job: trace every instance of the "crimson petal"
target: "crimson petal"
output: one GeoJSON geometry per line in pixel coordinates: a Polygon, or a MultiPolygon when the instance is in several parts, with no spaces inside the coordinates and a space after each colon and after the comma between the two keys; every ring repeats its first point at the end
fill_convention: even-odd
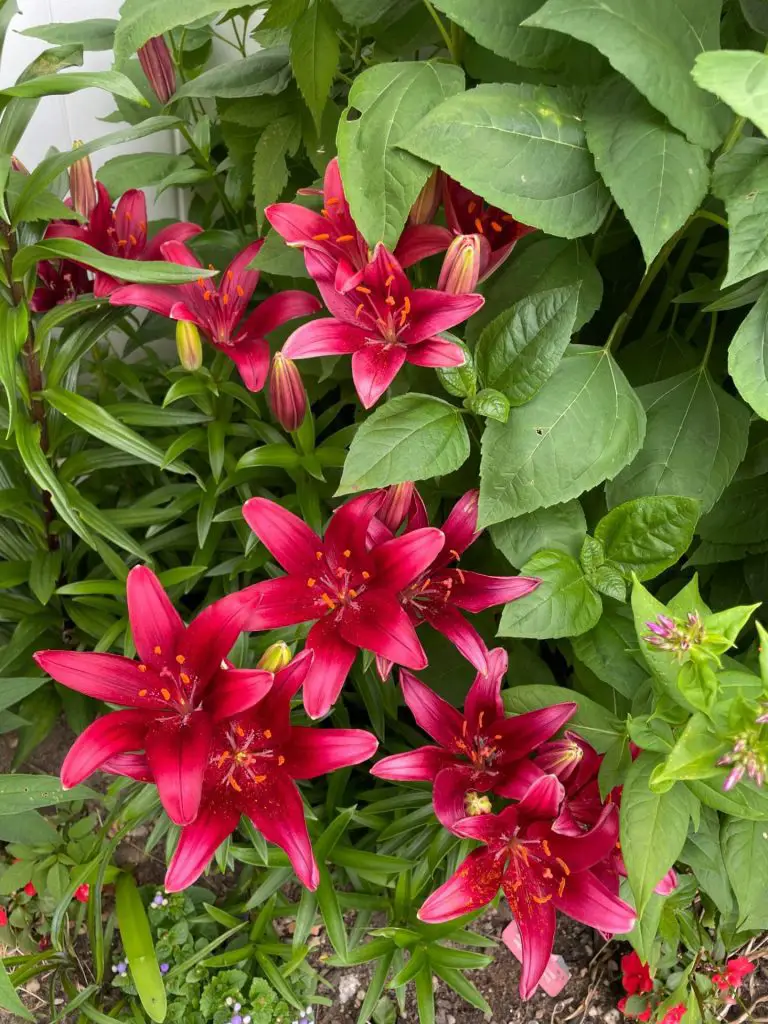
{"type": "Polygon", "coordinates": [[[190,222],[180,222],[168,226],[162,229],[148,242],[142,255],[142,260],[153,261],[162,259],[162,246],[170,241],[184,242],[202,232],[203,228],[190,222]]]}
{"type": "Polygon", "coordinates": [[[273,682],[273,676],[270,672],[257,669],[220,669],[215,675],[205,699],[205,706],[215,722],[238,714],[254,706],[269,692],[273,682]]]}
{"type": "Polygon", "coordinates": [[[332,318],[325,318],[302,325],[295,330],[284,345],[282,351],[285,356],[294,359],[339,355],[355,353],[367,343],[367,333],[359,328],[332,318]]]}
{"type": "Polygon", "coordinates": [[[520,760],[559,730],[576,712],[578,705],[572,702],[568,702],[514,716],[495,723],[494,729],[501,738],[498,745],[502,751],[502,763],[520,760]]]}
{"type": "Polygon", "coordinates": [[[198,677],[200,685],[204,688],[219,668],[224,658],[228,654],[241,632],[245,629],[250,612],[249,603],[239,591],[218,600],[203,610],[190,624],[180,639],[178,660],[183,658],[188,665],[188,671],[191,676],[193,670],[198,677]]]}
{"type": "Polygon", "coordinates": [[[298,877],[308,889],[315,890],[319,883],[319,872],[312,849],[305,821],[303,804],[297,788],[286,773],[275,771],[267,781],[255,789],[249,789],[245,809],[255,826],[267,840],[281,847],[288,856],[298,877]]]}
{"type": "Polygon", "coordinates": [[[376,571],[376,584],[393,591],[404,590],[412,581],[429,567],[443,547],[444,537],[440,530],[428,527],[409,532],[380,544],[371,552],[376,571]]]}
{"type": "MultiPolygon", "coordinates": [[[[556,924],[556,916],[552,894],[546,891],[542,879],[531,872],[519,873],[509,870],[504,879],[504,890],[519,928],[523,952],[519,990],[521,998],[526,1000],[531,998],[549,962],[553,947],[556,924]]],[[[513,862],[516,867],[519,862],[516,858],[513,862]]]]}
{"type": "Polygon", "coordinates": [[[379,744],[374,736],[366,731],[354,729],[325,729],[293,726],[288,743],[282,748],[286,761],[285,768],[294,779],[309,779],[345,767],[358,764],[373,756],[379,744]]]}
{"type": "Polygon", "coordinates": [[[145,754],[124,753],[114,755],[102,764],[101,771],[124,776],[136,781],[154,783],[154,778],[145,754]]]}
{"type": "Polygon", "coordinates": [[[466,360],[465,352],[458,344],[437,338],[432,338],[424,341],[409,345],[406,349],[406,359],[409,364],[425,367],[434,367],[439,368],[463,366],[466,360]]]}
{"type": "Polygon", "coordinates": [[[306,646],[314,652],[314,660],[304,682],[303,696],[305,709],[311,718],[320,718],[328,712],[337,699],[356,656],[356,648],[341,637],[330,616],[315,623],[307,637],[306,646]]]}
{"type": "Polygon", "coordinates": [[[505,715],[501,695],[501,684],[508,667],[508,655],[504,648],[499,647],[488,651],[486,656],[487,668],[486,673],[478,673],[466,697],[464,708],[464,715],[473,734],[481,727],[479,723],[482,714],[486,727],[505,715]]]}
{"type": "Polygon", "coordinates": [[[623,934],[631,931],[636,921],[635,911],[627,904],[612,894],[603,883],[599,881],[591,870],[575,873],[568,877],[562,896],[555,896],[554,900],[559,909],[575,920],[609,934],[623,934]]]}
{"type": "Polygon", "coordinates": [[[376,777],[396,781],[433,781],[440,770],[453,763],[453,755],[442,747],[424,746],[415,750],[389,756],[381,759],[370,769],[370,774],[376,777]]]}
{"type": "Polygon", "coordinates": [[[384,342],[367,340],[365,344],[354,352],[352,358],[352,374],[357,393],[365,409],[371,408],[388,388],[406,361],[406,350],[404,346],[394,345],[384,342]]]}
{"type": "Polygon", "coordinates": [[[423,606],[423,611],[426,621],[450,640],[461,654],[481,673],[487,672],[487,648],[481,636],[473,626],[465,620],[459,611],[448,603],[440,604],[436,603],[423,606]]]}
{"type": "Polygon", "coordinates": [[[136,566],[128,574],[126,585],[128,611],[134,643],[140,660],[157,672],[166,666],[176,653],[179,639],[184,630],[184,624],[169,599],[159,580],[152,571],[144,566],[136,566]]]}
{"type": "Polygon", "coordinates": [[[410,345],[432,338],[466,320],[483,306],[484,300],[482,296],[477,294],[451,295],[435,290],[417,289],[411,292],[411,311],[407,325],[401,333],[400,340],[410,345]]]}
{"type": "Polygon", "coordinates": [[[429,924],[436,924],[451,920],[486,906],[497,894],[502,878],[500,864],[487,849],[478,849],[471,852],[451,878],[427,898],[416,916],[422,921],[429,924]]]}
{"type": "Polygon", "coordinates": [[[217,803],[210,803],[203,806],[195,821],[184,828],[165,877],[165,888],[167,892],[177,892],[186,888],[197,880],[202,873],[218,847],[236,828],[240,818],[240,813],[231,807],[217,803]]]}
{"type": "Polygon", "coordinates": [[[251,529],[286,571],[303,576],[308,575],[317,563],[316,552],[321,551],[323,546],[318,536],[298,517],[275,502],[262,498],[251,498],[243,505],[243,516],[251,529]]]}
{"type": "Polygon", "coordinates": [[[400,670],[400,682],[405,700],[417,723],[426,733],[445,748],[454,750],[456,742],[462,735],[463,718],[455,708],[408,671],[400,670]]]}
{"type": "MultiPolygon", "coordinates": [[[[452,831],[457,821],[465,818],[467,814],[465,798],[469,791],[485,792],[491,789],[495,776],[490,772],[477,771],[469,764],[453,764],[440,771],[435,778],[433,793],[433,803],[436,816],[443,826],[452,831]]],[[[479,815],[470,819],[476,821],[491,815],[479,815]]]]}
{"type": "Polygon", "coordinates": [[[62,785],[66,789],[76,786],[100,767],[112,756],[123,752],[141,750],[144,745],[144,738],[148,727],[153,720],[152,715],[144,711],[130,709],[107,714],[97,719],[77,738],[67,754],[61,768],[62,785]]]}
{"type": "Polygon", "coordinates": [[[270,350],[267,341],[260,337],[242,337],[237,342],[227,345],[216,345],[217,349],[225,354],[234,362],[247,389],[254,393],[262,390],[268,374],[270,359],[270,350]]]}
{"type": "Polygon", "coordinates": [[[307,585],[306,580],[308,573],[304,576],[292,575],[280,577],[255,584],[240,592],[241,596],[247,607],[246,618],[246,630],[264,630],[286,626],[319,618],[328,611],[327,607],[307,585]]]}
{"type": "Polygon", "coordinates": [[[119,655],[99,653],[49,650],[36,652],[33,658],[39,666],[59,683],[85,695],[112,703],[145,709],[166,710],[167,702],[159,695],[162,683],[154,673],[140,671],[139,663],[119,655]],[[152,684],[153,693],[139,698],[139,690],[148,688],[148,682],[152,684]]]}
{"type": "Polygon", "coordinates": [[[521,576],[513,577],[490,576],[470,571],[450,570],[453,580],[451,599],[458,607],[473,613],[480,612],[499,604],[513,601],[525,596],[537,588],[541,581],[537,578],[533,578],[521,576]]]}
{"type": "Polygon", "coordinates": [[[162,804],[172,821],[185,826],[194,820],[198,812],[202,793],[203,779],[208,760],[212,734],[212,724],[209,715],[199,709],[185,719],[175,718],[155,722],[146,735],[145,747],[149,763],[155,779],[162,804]]]}
{"type": "Polygon", "coordinates": [[[244,322],[243,329],[247,335],[262,337],[292,319],[311,315],[319,311],[322,307],[318,299],[310,293],[298,290],[288,290],[270,296],[262,302],[257,307],[244,322]]]}
{"type": "Polygon", "coordinates": [[[427,659],[408,616],[393,595],[371,589],[363,593],[358,601],[346,607],[340,621],[341,636],[349,643],[369,650],[398,664],[417,670],[426,667],[427,659]]]}

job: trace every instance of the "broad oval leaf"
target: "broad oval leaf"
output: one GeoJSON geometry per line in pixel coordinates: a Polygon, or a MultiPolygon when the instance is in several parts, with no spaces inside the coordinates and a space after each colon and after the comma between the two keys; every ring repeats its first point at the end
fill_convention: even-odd
{"type": "MultiPolygon", "coordinates": [[[[713,193],[725,203],[728,222],[728,271],[722,283],[723,289],[768,270],[768,141],[763,138],[744,138],[729,152],[721,156],[716,162],[713,180],[713,193]]],[[[752,282],[747,281],[743,287],[748,288],[756,283],[762,287],[763,282],[758,278],[752,282]]],[[[716,309],[718,304],[714,303],[707,308],[716,309]]]]}
{"type": "Polygon", "coordinates": [[[565,552],[577,558],[581,549],[587,529],[586,521],[583,510],[578,500],[572,500],[566,503],[535,511],[494,524],[490,528],[491,537],[495,545],[515,568],[519,568],[540,550],[546,549],[565,552]]]}
{"type": "Polygon", "coordinates": [[[461,411],[447,402],[427,395],[411,394],[395,398],[378,409],[361,425],[354,438],[345,463],[338,495],[406,481],[426,479],[451,473],[460,467],[470,454],[469,438],[461,411]]]}
{"type": "Polygon", "coordinates": [[[740,326],[733,338],[728,353],[728,369],[739,392],[757,414],[764,419],[768,419],[768,289],[766,289],[740,326]]]}
{"type": "Polygon", "coordinates": [[[648,672],[641,663],[632,615],[625,607],[612,602],[604,607],[601,617],[593,628],[573,639],[573,654],[601,680],[631,701],[648,678],[648,672]]]}
{"type": "Polygon", "coordinates": [[[729,879],[737,900],[739,911],[738,930],[764,930],[768,925],[768,857],[766,851],[765,826],[761,822],[728,818],[723,823],[721,833],[722,854],[729,879]]]}
{"type": "Polygon", "coordinates": [[[541,639],[578,635],[592,628],[601,616],[602,600],[589,584],[579,563],[565,552],[544,550],[537,553],[521,567],[522,575],[540,579],[540,585],[529,594],[504,606],[498,635],[541,639]]]}
{"type": "Polygon", "coordinates": [[[599,752],[604,753],[624,732],[624,725],[608,710],[590,698],[568,688],[545,684],[534,684],[513,687],[502,692],[503,703],[506,711],[513,714],[520,714],[562,703],[575,702],[578,707],[576,714],[569,722],[569,727],[573,729],[591,744],[599,752]]]}
{"type": "Polygon", "coordinates": [[[174,101],[186,97],[230,99],[278,94],[287,87],[291,79],[287,50],[283,46],[259,51],[248,57],[221,64],[182,85],[173,96],[174,101]]]}
{"type": "Polygon", "coordinates": [[[714,49],[697,57],[692,73],[693,80],[704,89],[713,93],[728,104],[736,113],[754,122],[764,134],[768,134],[768,115],[767,111],[768,91],[768,55],[754,51],[744,50],[722,50],[714,49]]]}
{"type": "Polygon", "coordinates": [[[604,218],[611,198],[595,169],[584,135],[580,95],[568,89],[522,84],[481,85],[445,101],[422,120],[400,144],[405,150],[438,166],[468,188],[521,221],[556,235],[572,238],[596,231],[604,218]]]}
{"type": "Polygon", "coordinates": [[[483,435],[479,519],[484,526],[543,507],[568,501],[618,473],[639,451],[645,432],[645,414],[639,400],[610,354],[606,350],[573,345],[549,380],[531,402],[511,410],[507,424],[489,423],[483,435]]]}
{"type": "Polygon", "coordinates": [[[679,560],[691,544],[699,514],[699,502],[695,499],[672,496],[657,496],[635,499],[614,508],[597,525],[594,536],[603,546],[606,558],[612,561],[628,576],[633,573],[641,580],[652,579],[679,560]]]}

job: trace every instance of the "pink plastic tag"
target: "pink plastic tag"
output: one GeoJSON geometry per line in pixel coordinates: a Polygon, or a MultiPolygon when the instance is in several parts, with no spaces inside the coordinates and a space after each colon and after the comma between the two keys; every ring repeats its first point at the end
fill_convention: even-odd
{"type": "MultiPolygon", "coordinates": [[[[550,957],[548,965],[539,982],[539,986],[548,996],[557,997],[570,979],[571,974],[562,957],[553,954],[550,957]]],[[[502,940],[516,958],[522,963],[522,944],[519,929],[514,919],[506,928],[502,934],[502,940]]]]}

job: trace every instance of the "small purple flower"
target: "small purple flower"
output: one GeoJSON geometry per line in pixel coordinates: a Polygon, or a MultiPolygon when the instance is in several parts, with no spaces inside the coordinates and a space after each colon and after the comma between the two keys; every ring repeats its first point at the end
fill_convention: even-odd
{"type": "Polygon", "coordinates": [[[646,642],[658,649],[675,653],[678,659],[682,661],[687,653],[695,645],[700,645],[706,638],[706,631],[697,612],[688,612],[685,621],[676,620],[664,614],[660,614],[657,619],[644,623],[652,633],[643,637],[646,642]]]}
{"type": "Polygon", "coordinates": [[[768,724],[768,702],[763,701],[760,705],[760,713],[756,720],[756,724],[768,724]]]}
{"type": "Polygon", "coordinates": [[[735,741],[731,750],[720,758],[716,763],[720,766],[731,766],[731,770],[728,774],[723,784],[723,791],[730,791],[746,776],[754,782],[756,786],[760,787],[764,784],[768,768],[766,757],[765,745],[761,743],[757,732],[753,730],[740,735],[735,741]]]}
{"type": "Polygon", "coordinates": [[[165,974],[169,971],[170,967],[169,963],[164,962],[159,965],[159,967],[161,974],[165,974]]]}
{"type": "Polygon", "coordinates": [[[124,976],[127,972],[128,964],[127,960],[121,961],[116,964],[112,966],[112,971],[120,976],[124,976]]]}

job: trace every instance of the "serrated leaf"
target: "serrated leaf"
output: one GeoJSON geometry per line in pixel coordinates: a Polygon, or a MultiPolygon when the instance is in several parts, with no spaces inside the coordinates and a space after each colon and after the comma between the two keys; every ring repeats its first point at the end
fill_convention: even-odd
{"type": "Polygon", "coordinates": [[[606,557],[618,566],[625,575],[635,574],[639,580],[652,579],[677,561],[690,545],[699,516],[699,502],[694,499],[671,496],[654,496],[635,499],[616,507],[600,520],[595,530],[595,538],[602,543],[606,557]]]}
{"type": "Polygon", "coordinates": [[[630,83],[617,77],[611,77],[592,93],[585,112],[586,138],[597,168],[639,238],[647,264],[651,263],[664,244],[687,220],[705,196],[709,181],[709,171],[704,151],[669,126],[668,122],[644,99],[630,83]]]}
{"type": "Polygon", "coordinates": [[[739,909],[738,930],[764,930],[768,925],[768,841],[765,836],[765,827],[763,823],[730,818],[723,822],[721,834],[722,855],[730,882],[736,897],[739,909]]]}
{"type": "Polygon", "coordinates": [[[519,569],[529,559],[538,552],[545,549],[565,552],[576,558],[581,549],[587,529],[585,516],[580,504],[576,499],[566,503],[535,511],[492,525],[490,531],[493,542],[513,566],[519,569]]]}
{"type": "Polygon", "coordinates": [[[187,97],[227,99],[276,95],[285,90],[290,82],[290,69],[287,50],[281,46],[259,51],[247,57],[218,65],[179,87],[173,101],[187,97]]]}
{"type": "Polygon", "coordinates": [[[538,553],[521,567],[521,574],[540,579],[539,587],[528,594],[504,606],[498,635],[543,639],[578,635],[592,628],[599,619],[602,609],[601,598],[590,585],[579,563],[569,555],[563,552],[545,550],[538,553]]]}
{"type": "Polygon", "coordinates": [[[725,288],[766,271],[768,267],[768,229],[765,224],[768,217],[768,141],[762,138],[744,138],[731,151],[721,156],[716,162],[713,180],[713,193],[725,203],[728,220],[728,270],[721,287],[725,288]]]}
{"type": "Polygon", "coordinates": [[[23,30],[17,30],[19,34],[40,39],[52,44],[61,45],[77,44],[89,51],[111,50],[113,46],[115,30],[118,23],[116,19],[86,19],[72,22],[61,22],[37,25],[23,30]]]}
{"type": "Polygon", "coordinates": [[[327,0],[312,0],[311,6],[297,20],[291,33],[290,56],[293,73],[302,95],[311,113],[317,129],[320,130],[322,115],[339,62],[340,48],[339,40],[326,5],[327,0]]]}
{"type": "Polygon", "coordinates": [[[645,416],[640,402],[610,354],[604,350],[572,345],[551,378],[531,402],[511,410],[507,424],[489,423],[483,435],[479,524],[486,525],[569,500],[617,474],[639,451],[645,432],[645,416]]]}
{"type": "Polygon", "coordinates": [[[266,127],[259,138],[253,157],[253,192],[259,227],[263,228],[265,207],[278,199],[288,181],[287,155],[295,152],[301,140],[301,128],[299,123],[292,115],[278,119],[266,127]]]}
{"type": "Polygon", "coordinates": [[[753,121],[764,134],[768,133],[768,116],[765,111],[768,98],[768,55],[748,50],[714,50],[698,55],[692,73],[693,80],[704,89],[713,93],[728,104],[736,113],[753,121]]]}
{"type": "Polygon", "coordinates": [[[764,419],[768,418],[768,289],[766,289],[740,326],[733,338],[728,353],[728,369],[739,392],[756,413],[764,419]]]}
{"type": "Polygon", "coordinates": [[[134,55],[139,48],[151,38],[162,34],[180,26],[184,26],[241,5],[233,0],[124,0],[120,9],[120,19],[115,31],[114,48],[115,63],[119,65],[134,55]]]}

